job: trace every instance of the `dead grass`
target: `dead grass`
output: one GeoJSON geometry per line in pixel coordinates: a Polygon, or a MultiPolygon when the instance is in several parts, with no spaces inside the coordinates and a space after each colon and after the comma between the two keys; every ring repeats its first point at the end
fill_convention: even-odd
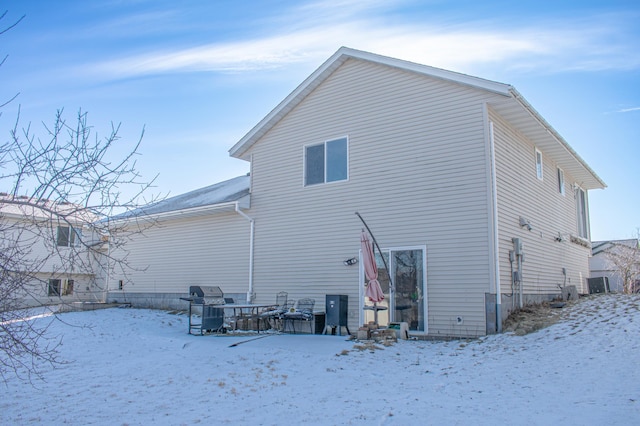
{"type": "Polygon", "coordinates": [[[503,324],[503,332],[511,332],[517,335],[525,335],[547,327],[554,324],[560,320],[570,307],[577,303],[581,303],[579,299],[578,301],[566,301],[564,307],[560,308],[552,307],[553,302],[545,302],[538,304],[525,306],[521,309],[517,309],[510,314],[503,324]]]}

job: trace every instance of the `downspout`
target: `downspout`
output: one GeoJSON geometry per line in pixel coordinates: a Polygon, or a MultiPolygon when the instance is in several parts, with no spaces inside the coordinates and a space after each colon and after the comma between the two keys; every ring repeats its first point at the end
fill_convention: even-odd
{"type": "Polygon", "coordinates": [[[251,303],[253,299],[254,295],[253,277],[254,261],[254,236],[255,224],[254,219],[250,217],[239,209],[239,202],[235,202],[235,211],[250,222],[250,234],[249,273],[249,286],[246,297],[246,302],[251,303]]]}
{"type": "Polygon", "coordinates": [[[105,288],[103,296],[103,303],[107,303],[108,302],[108,298],[110,282],[111,274],[110,264],[110,260],[111,254],[110,256],[111,248],[111,242],[110,233],[109,236],[107,243],[107,248],[106,271],[106,279],[105,288]]]}
{"type": "Polygon", "coordinates": [[[493,222],[492,243],[492,253],[494,264],[494,270],[496,293],[496,322],[497,334],[502,332],[501,294],[499,261],[498,220],[497,187],[495,151],[494,134],[494,126],[492,121],[489,121],[489,132],[491,177],[492,217],[493,222]]]}

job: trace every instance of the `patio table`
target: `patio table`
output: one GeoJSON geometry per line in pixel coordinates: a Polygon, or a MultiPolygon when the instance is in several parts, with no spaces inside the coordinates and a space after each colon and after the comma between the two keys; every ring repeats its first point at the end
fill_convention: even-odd
{"type": "Polygon", "coordinates": [[[261,309],[273,306],[273,303],[253,304],[246,303],[246,304],[235,304],[226,304],[220,307],[226,309],[232,309],[233,313],[232,317],[235,321],[235,325],[234,329],[237,330],[238,320],[247,319],[257,319],[256,327],[259,334],[260,331],[260,326],[259,322],[260,318],[259,314],[261,309]]]}

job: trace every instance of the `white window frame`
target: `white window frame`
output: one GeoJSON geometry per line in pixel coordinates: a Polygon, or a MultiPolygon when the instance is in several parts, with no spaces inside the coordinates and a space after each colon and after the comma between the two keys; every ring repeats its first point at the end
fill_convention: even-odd
{"type": "Polygon", "coordinates": [[[577,224],[577,228],[578,236],[582,238],[589,239],[589,225],[588,202],[588,198],[587,191],[583,189],[576,185],[575,195],[576,201],[577,224]]]}
{"type": "Polygon", "coordinates": [[[52,278],[48,280],[47,295],[49,297],[54,297],[61,296],[62,288],[62,280],[60,279],[54,279],[52,278]]]}
{"type": "Polygon", "coordinates": [[[543,180],[543,159],[542,152],[537,148],[535,148],[535,159],[536,171],[536,175],[539,180],[543,180]]]}
{"type": "MultiPolygon", "coordinates": [[[[400,246],[382,247],[381,251],[388,254],[392,252],[402,251],[421,250],[423,254],[422,264],[423,300],[424,331],[411,330],[411,335],[429,335],[429,329],[428,293],[427,268],[427,258],[428,254],[426,245],[409,245],[407,246],[400,246]]],[[[365,281],[364,268],[362,258],[362,250],[359,250],[359,254],[360,260],[359,265],[359,279],[360,283],[359,288],[359,323],[363,323],[365,318],[364,308],[365,304],[365,281]]],[[[393,270],[393,265],[390,256],[388,267],[393,270]]],[[[393,305],[393,301],[387,301],[389,303],[393,305]]],[[[392,321],[390,316],[389,320],[392,321]]]]}
{"type": "Polygon", "coordinates": [[[559,166],[557,169],[558,188],[558,192],[563,196],[565,196],[565,182],[564,171],[559,166]]]}
{"type": "Polygon", "coordinates": [[[343,136],[326,140],[321,143],[311,144],[303,146],[303,156],[304,160],[303,169],[303,186],[313,186],[330,183],[348,181],[349,179],[349,136],[343,136]],[[344,178],[328,180],[329,163],[328,158],[328,145],[334,142],[342,141],[344,140],[346,144],[345,160],[346,174],[344,178]],[[324,146],[323,171],[323,180],[318,182],[308,183],[308,178],[307,174],[308,164],[307,158],[308,148],[317,147],[319,146],[324,146]]]}
{"type": "Polygon", "coordinates": [[[81,245],[82,229],[66,225],[58,225],[56,229],[56,246],[61,247],[76,247],[81,245]],[[64,244],[61,244],[61,237],[60,239],[61,228],[66,228],[68,233],[64,244]]]}
{"type": "Polygon", "coordinates": [[[62,289],[61,290],[61,294],[62,296],[73,295],[74,292],[75,280],[71,279],[66,279],[63,283],[62,289]]]}

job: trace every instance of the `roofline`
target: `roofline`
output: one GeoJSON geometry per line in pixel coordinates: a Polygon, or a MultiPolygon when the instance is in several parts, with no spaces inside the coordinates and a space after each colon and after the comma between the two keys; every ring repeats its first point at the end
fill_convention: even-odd
{"type": "Polygon", "coordinates": [[[114,219],[105,219],[110,223],[124,223],[132,221],[136,221],[141,219],[148,220],[154,220],[178,217],[189,217],[191,216],[223,209],[230,207],[235,209],[236,205],[241,205],[242,199],[239,200],[207,205],[156,213],[146,214],[142,212],[138,215],[134,215],[126,217],[114,219]]]}
{"type": "Polygon", "coordinates": [[[581,166],[585,168],[602,187],[602,189],[607,188],[606,184],[597,174],[580,156],[566,141],[535,109],[514,87],[511,87],[509,91],[512,96],[541,126],[547,130],[550,134],[581,166]]]}
{"type": "Polygon", "coordinates": [[[251,146],[265,134],[317,87],[348,59],[352,58],[384,65],[411,72],[460,84],[494,93],[514,100],[574,159],[594,180],[602,188],[606,188],[606,184],[562,137],[533,107],[513,86],[477,77],[407,61],[345,47],[341,47],[282,101],[229,150],[230,156],[250,161],[245,155],[251,146]]]}
{"type": "Polygon", "coordinates": [[[228,151],[231,157],[242,158],[249,147],[275,125],[283,117],[296,106],[312,91],[317,87],[342,64],[348,59],[353,58],[385,65],[403,70],[450,81],[485,90],[505,96],[511,96],[510,92],[512,88],[510,85],[438,68],[345,47],[341,47],[270,112],[228,151]]]}
{"type": "Polygon", "coordinates": [[[506,96],[510,96],[511,85],[481,78],[457,72],[434,67],[400,59],[385,56],[369,52],[343,47],[335,54],[341,54],[354,58],[382,64],[401,69],[442,79],[482,89],[506,96]]]}

